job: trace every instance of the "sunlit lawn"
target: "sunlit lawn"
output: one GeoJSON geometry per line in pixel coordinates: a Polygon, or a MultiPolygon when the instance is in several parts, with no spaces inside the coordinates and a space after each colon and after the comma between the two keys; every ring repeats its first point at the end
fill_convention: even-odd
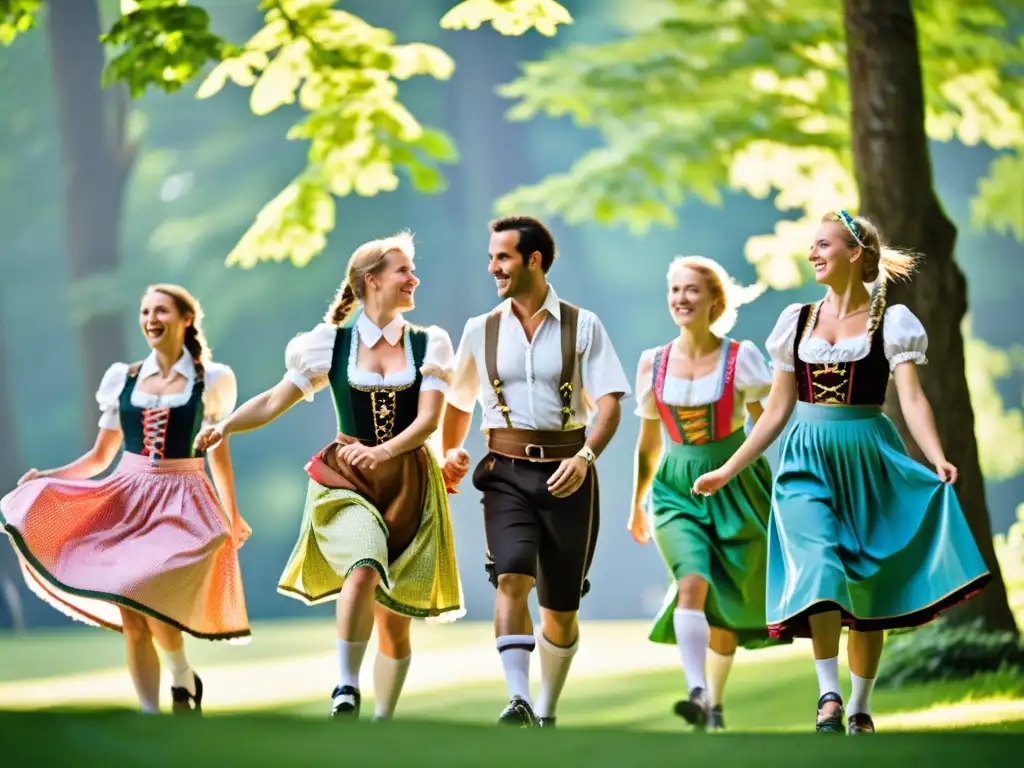
{"type": "MultiPolygon", "coordinates": [[[[1000,673],[967,680],[875,692],[874,712],[881,735],[870,741],[810,735],[817,691],[807,645],[739,656],[725,702],[728,734],[692,738],[670,708],[684,688],[673,649],[647,643],[644,622],[588,623],[578,662],[562,700],[556,732],[523,733],[491,726],[507,698],[488,623],[463,622],[448,626],[416,625],[413,668],[395,723],[348,727],[326,720],[334,678],[332,622],[319,620],[257,624],[254,643],[245,647],[190,641],[190,656],[207,683],[207,716],[202,722],[183,724],[180,719],[141,717],[124,710],[133,704],[119,637],[99,630],[79,629],[0,638],[0,708],[38,710],[0,714],[0,737],[8,744],[32,745],[31,765],[67,760],[72,745],[89,743],[88,753],[76,755],[75,764],[134,762],[149,765],[201,763],[306,765],[367,763],[435,765],[608,764],[621,760],[649,764],[704,760],[793,766],[820,762],[828,754],[889,765],[924,754],[944,765],[1021,753],[1020,736],[981,737],[970,732],[1024,733],[1024,677],[1000,673]],[[908,732],[946,730],[957,734],[908,732]]],[[[372,713],[372,651],[364,667],[364,720],[372,713]]]]}

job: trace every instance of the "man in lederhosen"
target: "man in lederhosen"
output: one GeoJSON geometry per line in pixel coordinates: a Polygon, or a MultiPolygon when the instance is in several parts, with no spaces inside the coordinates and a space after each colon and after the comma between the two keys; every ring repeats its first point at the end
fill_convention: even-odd
{"type": "Polygon", "coordinates": [[[469,471],[469,457],[462,449],[476,399],[480,399],[489,453],[476,466],[471,482],[482,494],[489,572],[496,589],[495,634],[511,699],[498,722],[520,726],[554,727],[556,705],[578,646],[577,613],[594,552],[599,522],[598,483],[593,463],[612,437],[620,421],[620,398],[630,394],[629,382],[604,327],[595,314],[560,300],[546,278],[557,254],[551,232],[535,218],[514,215],[490,222],[489,268],[503,302],[491,312],[468,320],[456,354],[442,428],[444,475],[452,487],[469,471]],[[530,653],[539,646],[542,685],[535,707],[528,687],[530,653]],[[534,639],[527,599],[536,581],[542,629],[534,639]],[[585,428],[588,415],[596,413],[588,434],[585,428]]]}

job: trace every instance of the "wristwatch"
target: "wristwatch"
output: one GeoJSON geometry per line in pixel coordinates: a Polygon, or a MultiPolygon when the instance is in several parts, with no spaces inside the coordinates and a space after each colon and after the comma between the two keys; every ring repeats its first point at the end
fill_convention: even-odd
{"type": "Polygon", "coordinates": [[[588,467],[592,465],[596,458],[596,454],[588,446],[584,446],[576,455],[582,457],[587,463],[588,467]]]}

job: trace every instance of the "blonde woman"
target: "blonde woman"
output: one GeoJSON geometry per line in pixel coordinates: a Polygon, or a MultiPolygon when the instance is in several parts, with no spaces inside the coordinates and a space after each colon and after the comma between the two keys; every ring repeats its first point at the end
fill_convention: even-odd
{"type": "Polygon", "coordinates": [[[193,450],[193,440],[201,425],[225,417],[236,404],[237,383],[230,367],[212,362],[201,324],[203,312],[197,300],[181,285],[151,285],[141,299],[139,324],[151,352],[142,362],[111,364],[98,387],[99,432],[92,449],[72,463],[51,470],[30,470],[0,503],[0,518],[18,553],[27,584],[41,599],[78,621],[123,632],[127,647],[127,664],[143,713],[159,712],[160,662],[154,643],[161,649],[172,676],[171,693],[174,713],[201,713],[204,687],[185,656],[182,632],[201,639],[247,642],[250,632],[236,550],[252,532],[237,511],[231,457],[227,443],[210,452],[193,450]],[[104,479],[90,479],[106,470],[123,444],[124,452],[114,472],[104,479]],[[208,460],[219,499],[204,472],[204,455],[208,460]]]}
{"type": "Polygon", "coordinates": [[[792,413],[795,420],[781,447],[779,467],[773,488],[769,543],[767,606],[769,629],[777,637],[811,637],[819,685],[816,731],[842,733],[844,712],[838,677],[838,652],[842,625],[850,628],[848,650],[852,692],[845,712],[849,734],[875,732],[869,701],[883,647],[883,630],[914,627],[929,622],[945,609],[979,591],[991,579],[953,490],[958,471],[945,457],[930,407],[919,382],[917,366],[926,362],[927,335],[919,320],[903,305],[886,306],[887,280],[911,276],[915,256],[885,246],[876,227],[869,220],[840,211],[824,216],[808,255],[818,283],[827,287],[826,297],[812,305],[791,304],[781,315],[766,344],[776,370],[765,412],[743,445],[724,466],[697,479],[694,493],[714,494],[753,461],[779,435],[792,413]],[[890,374],[894,377],[902,411],[910,431],[935,472],[908,457],[903,442],[882,409],[890,374]],[[873,298],[864,285],[878,282],[873,298]]]}
{"type": "Polygon", "coordinates": [[[361,704],[360,669],[375,620],[378,628],[379,649],[374,668],[375,718],[392,717],[411,659],[410,618],[457,618],[463,614],[447,497],[441,471],[426,442],[439,425],[453,350],[448,333],[437,327],[415,328],[401,314],[414,308],[414,294],[419,281],[414,272],[414,245],[411,235],[402,233],[362,245],[351,255],[346,276],[322,324],[290,341],[285,353],[286,375],[277,385],[247,401],[220,424],[199,434],[196,445],[205,449],[231,433],[254,430],[269,423],[304,398],[311,401],[316,392],[329,388],[336,410],[338,436],[306,465],[309,481],[299,539],[279,581],[278,591],[310,605],[336,600],[340,677],[332,693],[332,717],[358,718],[361,704]],[[354,326],[345,324],[359,310],[354,326]]]}
{"type": "Polygon", "coordinates": [[[636,448],[632,513],[627,527],[635,540],[643,545],[653,538],[673,578],[669,593],[650,634],[651,641],[678,645],[689,696],[676,704],[675,712],[697,728],[724,729],[723,692],[737,646],[759,647],[767,642],[764,599],[771,475],[766,459],[759,459],[708,501],[690,495],[693,481],[700,475],[721,466],[743,442],[745,417],[759,419],[772,378],[762,354],[751,341],[736,341],[725,335],[735,322],[737,307],[761,294],[762,287],[740,288],[717,262],[696,255],[674,259],[668,271],[668,308],[680,334],[669,343],[643,352],[638,366],[636,388],[641,425],[636,448]]]}

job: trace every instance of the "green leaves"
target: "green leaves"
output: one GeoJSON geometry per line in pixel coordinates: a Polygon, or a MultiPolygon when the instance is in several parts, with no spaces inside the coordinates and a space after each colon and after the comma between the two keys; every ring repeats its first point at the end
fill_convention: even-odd
{"type": "Polygon", "coordinates": [[[18,34],[26,32],[35,26],[35,16],[42,6],[43,0],[0,0],[0,45],[10,46],[18,34]]]}
{"type": "MultiPolygon", "coordinates": [[[[779,221],[773,232],[750,238],[745,251],[762,280],[779,289],[794,287],[806,278],[797,263],[805,252],[808,227],[831,207],[857,208],[857,191],[852,176],[848,82],[841,3],[830,0],[787,3],[776,0],[635,0],[621,11],[622,37],[599,45],[575,45],[523,66],[523,76],[498,91],[514,102],[507,115],[513,120],[528,120],[540,115],[571,118],[577,125],[597,129],[605,144],[579,157],[567,171],[515,190],[495,204],[499,212],[525,207],[576,223],[591,221],[642,232],[653,226],[676,226],[675,209],[691,194],[714,204],[723,186],[773,201],[779,210],[797,212],[799,219],[779,221]]],[[[1011,34],[1004,9],[984,0],[916,0],[915,5],[921,43],[927,103],[927,128],[932,138],[1017,150],[995,161],[974,205],[974,222],[1024,238],[1021,150],[1024,146],[1024,45],[1011,34]]]]}
{"type": "Polygon", "coordinates": [[[419,43],[396,45],[391,31],[377,28],[323,0],[265,0],[266,24],[240,50],[217,65],[199,87],[197,98],[210,98],[230,81],[251,89],[250,104],[254,114],[265,115],[287,104],[298,104],[308,115],[289,130],[288,139],[309,141],[308,166],[293,183],[260,211],[253,225],[228,257],[228,264],[249,267],[261,261],[289,260],[301,267],[324,248],[327,234],[335,227],[335,196],[373,196],[398,189],[402,172],[419,192],[435,193],[445,189],[445,180],[437,165],[457,161],[458,155],[449,138],[439,131],[426,128],[398,101],[398,81],[421,75],[447,80],[454,70],[454,61],[440,48],[419,43]]]}
{"type": "Polygon", "coordinates": [[[972,224],[978,228],[989,227],[1001,234],[1011,234],[1019,241],[1024,242],[1024,148],[1019,148],[1014,154],[1002,154],[992,162],[986,176],[979,181],[977,195],[972,202],[972,224]]]}
{"type": "Polygon", "coordinates": [[[100,39],[105,44],[120,49],[120,53],[111,60],[103,74],[103,85],[108,86],[116,82],[125,82],[133,98],[139,98],[150,85],[166,92],[174,92],[198,75],[208,60],[218,61],[233,52],[233,48],[209,30],[209,15],[202,8],[185,4],[185,0],[133,0],[125,3],[126,11],[100,39]]]}
{"type": "Polygon", "coordinates": [[[490,22],[495,30],[503,35],[518,36],[533,28],[541,34],[549,37],[556,35],[558,24],[570,24],[573,20],[569,12],[559,3],[554,0],[463,0],[443,16],[441,26],[446,29],[476,29],[486,22],[490,22]]]}

